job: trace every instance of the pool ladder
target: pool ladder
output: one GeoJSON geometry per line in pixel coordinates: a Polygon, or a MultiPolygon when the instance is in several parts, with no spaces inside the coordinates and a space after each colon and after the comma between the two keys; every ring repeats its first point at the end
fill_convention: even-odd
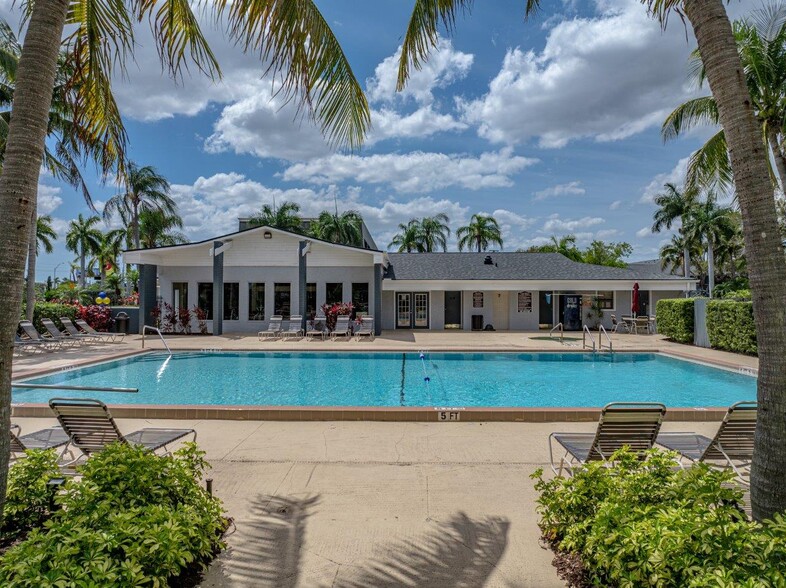
{"type": "Polygon", "coordinates": [[[163,344],[170,356],[172,356],[172,353],[161,332],[158,328],[147,325],[144,324],[142,332],[142,347],[144,350],[145,344],[145,334],[147,330],[153,331],[153,332],[157,333],[163,344]]]}
{"type": "Polygon", "coordinates": [[[609,334],[603,325],[599,325],[599,337],[598,344],[601,351],[603,351],[604,347],[603,339],[604,335],[608,343],[607,344],[608,351],[613,354],[613,349],[612,340],[609,334]]]}
{"type": "Polygon", "coordinates": [[[559,330],[560,334],[560,343],[564,345],[564,329],[563,324],[564,323],[560,322],[551,329],[549,333],[549,337],[552,338],[552,336],[555,330],[559,330]]]}

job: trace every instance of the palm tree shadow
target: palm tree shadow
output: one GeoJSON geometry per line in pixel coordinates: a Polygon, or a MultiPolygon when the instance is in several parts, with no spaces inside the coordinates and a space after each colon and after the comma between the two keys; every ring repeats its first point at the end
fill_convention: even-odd
{"type": "Polygon", "coordinates": [[[259,495],[251,501],[248,519],[238,525],[237,535],[232,542],[231,555],[223,560],[221,574],[225,579],[220,585],[286,588],[294,588],[299,582],[300,554],[305,538],[306,521],[319,501],[319,495],[303,498],[259,495]]]}
{"type": "Polygon", "coordinates": [[[341,570],[333,585],[336,588],[399,588],[403,586],[438,588],[473,588],[483,586],[501,558],[505,550],[510,523],[503,517],[488,517],[475,521],[462,512],[458,512],[445,522],[438,524],[436,529],[413,539],[402,540],[396,544],[385,547],[385,555],[369,564],[367,568],[346,568],[341,570]]]}

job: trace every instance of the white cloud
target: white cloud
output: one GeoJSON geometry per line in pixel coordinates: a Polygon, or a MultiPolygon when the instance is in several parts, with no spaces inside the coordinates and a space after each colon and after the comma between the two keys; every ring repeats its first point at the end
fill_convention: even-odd
{"type": "Polygon", "coordinates": [[[654,235],[653,234],[650,227],[644,227],[642,228],[636,232],[636,236],[639,238],[644,238],[651,237],[654,235]]]}
{"type": "Polygon", "coordinates": [[[576,219],[562,219],[556,214],[552,214],[546,221],[543,226],[542,230],[546,232],[563,233],[574,233],[581,229],[585,229],[605,223],[604,218],[587,216],[576,219]]]}
{"type": "Polygon", "coordinates": [[[538,201],[553,197],[568,196],[578,196],[586,194],[586,190],[582,188],[579,181],[572,181],[568,183],[559,184],[534,193],[534,200],[538,201]]]}
{"type": "Polygon", "coordinates": [[[622,204],[622,200],[617,200],[613,202],[612,202],[610,206],[609,205],[609,210],[618,210],[622,204]]]}
{"type": "Polygon", "coordinates": [[[48,215],[55,211],[63,202],[61,195],[62,190],[60,187],[56,187],[43,184],[38,184],[37,213],[39,216],[48,215]]]}
{"type": "Polygon", "coordinates": [[[409,114],[401,114],[392,109],[384,108],[380,110],[371,110],[372,129],[367,138],[366,144],[371,145],[384,139],[393,138],[423,138],[442,132],[461,131],[468,128],[467,124],[458,120],[449,114],[442,114],[435,111],[432,104],[420,108],[409,114]]]}
{"type": "Polygon", "coordinates": [[[316,184],[332,184],[347,180],[369,184],[388,184],[401,193],[417,193],[428,192],[454,186],[472,190],[513,186],[512,176],[538,160],[514,155],[509,147],[496,152],[486,152],[476,156],[415,151],[404,154],[383,154],[367,156],[357,156],[338,154],[290,166],[283,174],[284,179],[290,181],[305,181],[316,184]]]}
{"type": "Polygon", "coordinates": [[[681,101],[693,94],[686,81],[686,61],[690,51],[681,22],[673,23],[664,34],[638,0],[596,0],[596,17],[564,20],[550,29],[544,49],[540,52],[512,49],[507,52],[500,71],[490,83],[488,93],[480,99],[463,103],[467,122],[479,125],[479,134],[493,142],[514,143],[535,137],[543,147],[558,148],[575,139],[587,137],[600,141],[619,140],[661,123],[667,113],[681,101]]]}
{"type": "Polygon", "coordinates": [[[679,187],[684,184],[688,166],[689,158],[687,157],[679,160],[672,170],[668,172],[656,175],[644,189],[639,202],[649,204],[653,202],[655,197],[663,191],[664,184],[669,183],[673,183],[679,187]]]}

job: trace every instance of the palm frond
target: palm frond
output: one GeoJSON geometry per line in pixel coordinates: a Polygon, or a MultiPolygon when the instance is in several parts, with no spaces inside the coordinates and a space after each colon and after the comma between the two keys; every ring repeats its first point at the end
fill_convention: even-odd
{"type": "Polygon", "coordinates": [[[694,127],[700,125],[716,125],[720,122],[716,103],[714,97],[710,96],[706,96],[690,100],[680,105],[668,115],[661,128],[661,135],[664,142],[675,138],[694,127]]]}
{"type": "Polygon", "coordinates": [[[698,150],[691,155],[688,165],[686,181],[686,188],[693,190],[700,191],[709,189],[727,192],[733,189],[733,175],[726,142],[724,131],[720,130],[712,137],[698,150]]]}

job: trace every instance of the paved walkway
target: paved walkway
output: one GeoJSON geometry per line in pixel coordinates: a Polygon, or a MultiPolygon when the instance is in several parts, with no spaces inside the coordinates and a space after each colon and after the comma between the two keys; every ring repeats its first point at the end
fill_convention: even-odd
{"type": "MultiPolygon", "coordinates": [[[[229,549],[212,565],[202,587],[316,588],[455,587],[546,588],[563,586],[551,565],[551,552],[540,547],[531,471],[548,463],[547,435],[556,428],[548,423],[443,423],[148,421],[119,420],[121,430],[127,433],[145,426],[197,428],[199,442],[213,466],[214,490],[235,520],[236,530],[228,537],[229,549]]],[[[27,432],[55,423],[53,419],[14,419],[27,432]]],[[[555,427],[567,431],[593,431],[593,423],[560,423],[555,427]]],[[[690,429],[707,434],[714,431],[716,423],[689,423],[690,429]]],[[[685,423],[665,423],[664,430],[684,430],[685,423]]]]}

